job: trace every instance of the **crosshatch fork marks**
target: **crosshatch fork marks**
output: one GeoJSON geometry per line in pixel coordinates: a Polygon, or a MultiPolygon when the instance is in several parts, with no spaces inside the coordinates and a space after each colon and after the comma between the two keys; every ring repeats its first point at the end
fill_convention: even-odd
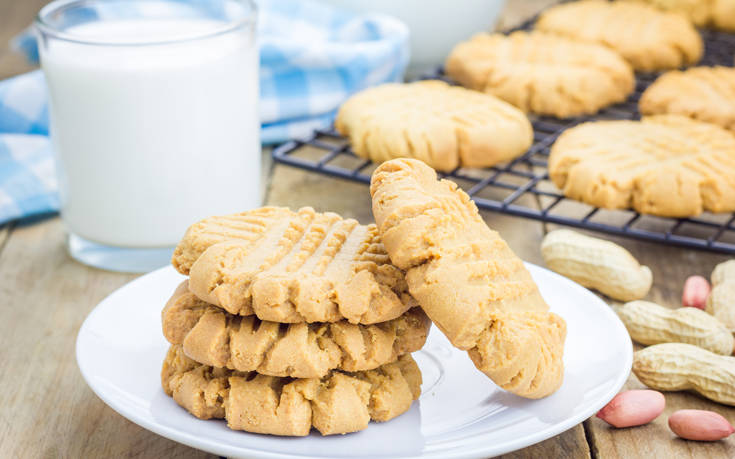
{"type": "MultiPolygon", "coordinates": [[[[331,322],[346,319],[353,323],[369,324],[394,319],[416,304],[408,294],[403,272],[391,264],[374,225],[363,226],[353,219],[343,219],[335,213],[319,213],[310,208],[302,208],[296,212],[283,209],[266,209],[251,211],[264,221],[255,238],[249,230],[242,232],[232,231],[232,224],[223,225],[223,216],[206,219],[192,226],[177,248],[174,262],[179,261],[180,271],[190,273],[189,290],[202,300],[238,315],[255,315],[264,320],[289,323],[308,322],[331,322]]],[[[246,212],[229,218],[245,219],[253,216],[246,212]]]]}

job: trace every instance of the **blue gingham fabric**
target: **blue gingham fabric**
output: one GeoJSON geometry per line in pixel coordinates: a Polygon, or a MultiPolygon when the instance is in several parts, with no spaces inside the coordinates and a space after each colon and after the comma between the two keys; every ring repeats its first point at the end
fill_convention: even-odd
{"type": "MultiPolygon", "coordinates": [[[[258,0],[258,37],[260,49],[260,87],[261,139],[264,144],[274,144],[307,134],[316,128],[323,128],[330,125],[339,106],[348,96],[364,88],[386,82],[401,80],[409,59],[408,30],[400,21],[384,15],[358,15],[331,7],[312,0],[258,0]]],[[[43,74],[38,70],[0,82],[0,224],[23,217],[56,211],[59,207],[51,147],[47,136],[49,127],[46,89],[43,74]]],[[[33,33],[30,29],[13,39],[12,47],[32,61],[38,62],[38,51],[33,33]]],[[[113,11],[118,18],[122,2],[112,3],[114,10],[96,9],[90,13],[101,18],[113,11]]],[[[211,8],[212,3],[205,0],[181,0],[195,8],[211,8]]]]}

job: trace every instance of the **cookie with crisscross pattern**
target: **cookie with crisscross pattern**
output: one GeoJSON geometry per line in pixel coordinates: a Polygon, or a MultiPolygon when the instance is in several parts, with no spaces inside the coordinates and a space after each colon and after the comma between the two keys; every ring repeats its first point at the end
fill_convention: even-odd
{"type": "Polygon", "coordinates": [[[735,68],[719,66],[717,67],[696,67],[683,71],[671,71],[662,75],[650,86],[643,93],[639,102],[640,112],[645,115],[674,114],[686,116],[697,120],[716,124],[735,133],[735,68]]]}
{"type": "Polygon", "coordinates": [[[401,356],[397,361],[369,371],[352,373],[333,371],[323,378],[301,379],[283,378],[261,375],[254,372],[238,372],[200,364],[188,358],[180,346],[171,346],[162,367],[161,378],[164,391],[189,412],[200,419],[224,418],[231,429],[258,433],[291,436],[306,436],[314,426],[322,435],[342,434],[365,429],[370,421],[387,421],[405,412],[419,396],[422,379],[420,370],[410,355],[401,356]]]}
{"type": "Polygon", "coordinates": [[[457,167],[486,167],[515,158],[525,152],[532,143],[533,133],[531,125],[525,114],[511,105],[493,96],[449,85],[441,81],[420,81],[406,84],[386,84],[362,91],[348,99],[340,108],[335,122],[336,130],[349,138],[353,150],[357,155],[377,163],[400,157],[420,159],[438,170],[450,171],[457,167]]]}
{"type": "Polygon", "coordinates": [[[387,321],[398,317],[417,304],[408,293],[403,272],[391,263],[374,225],[360,225],[355,219],[344,219],[333,213],[320,213],[311,208],[303,208],[295,212],[285,208],[263,208],[232,215],[208,218],[191,226],[175,251],[173,263],[181,272],[190,274],[189,290],[202,300],[237,315],[255,315],[262,320],[285,323],[312,322],[334,322],[347,319],[351,323],[371,324],[387,321]]]}
{"type": "Polygon", "coordinates": [[[217,307],[204,303],[189,292],[185,281],[176,291],[162,312],[163,334],[171,344],[181,345],[186,355],[202,364],[242,371],[252,371],[271,376],[303,378],[322,378],[334,369],[353,372],[373,369],[396,360],[399,356],[419,350],[425,343],[431,323],[420,308],[414,308],[395,319],[372,325],[352,324],[346,321],[330,323],[305,323],[285,324],[263,321],[254,316],[234,316],[217,307]]]}
{"type": "Polygon", "coordinates": [[[550,8],[541,14],[535,25],[536,30],[563,35],[577,40],[601,43],[615,50],[632,65],[635,70],[651,72],[651,71],[677,68],[694,64],[701,59],[703,52],[703,40],[690,21],[680,14],[661,11],[645,3],[598,0],[583,0],[565,3],[550,8]]]}
{"type": "Polygon", "coordinates": [[[633,90],[635,82],[632,67],[615,52],[602,45],[594,43],[585,43],[548,33],[519,31],[509,35],[499,34],[479,34],[455,47],[447,59],[445,69],[448,76],[466,87],[494,95],[527,112],[563,118],[595,113],[605,106],[624,101],[633,90]]]}
{"type": "Polygon", "coordinates": [[[645,118],[641,121],[596,121],[581,124],[562,133],[551,148],[549,163],[550,179],[569,197],[597,207],[613,209],[632,208],[642,213],[670,217],[685,217],[697,215],[704,211],[717,212],[735,212],[735,135],[715,125],[676,115],[659,115],[645,118]]]}

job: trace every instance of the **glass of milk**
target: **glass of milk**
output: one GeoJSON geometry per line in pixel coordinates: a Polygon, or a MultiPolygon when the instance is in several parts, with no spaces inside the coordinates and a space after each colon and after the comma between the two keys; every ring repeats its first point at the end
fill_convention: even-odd
{"type": "Polygon", "coordinates": [[[173,249],[189,225],[206,216],[237,212],[261,206],[258,98],[258,53],[255,36],[256,8],[252,0],[56,0],[41,10],[35,22],[42,66],[49,88],[51,131],[60,187],[61,215],[68,232],[68,245],[72,257],[84,263],[110,270],[143,272],[168,264],[173,249]]]}

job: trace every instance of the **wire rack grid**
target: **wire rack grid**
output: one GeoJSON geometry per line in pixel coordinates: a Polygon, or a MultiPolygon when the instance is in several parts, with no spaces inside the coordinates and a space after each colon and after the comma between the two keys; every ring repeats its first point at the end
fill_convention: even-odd
{"type": "MultiPolygon", "coordinates": [[[[666,218],[640,214],[631,210],[608,210],[589,206],[567,198],[549,181],[547,163],[550,147],[561,132],[581,122],[600,119],[639,119],[638,101],[642,93],[656,78],[659,74],[638,74],[634,92],[627,101],[604,109],[595,115],[562,120],[551,117],[533,117],[534,143],[525,154],[506,164],[484,169],[458,169],[441,175],[458,183],[472,198],[479,208],[540,221],[666,244],[726,253],[735,253],[735,214],[704,214],[695,218],[666,218]]],[[[331,129],[314,131],[308,138],[292,141],[275,148],[272,153],[274,161],[317,173],[367,184],[376,165],[353,154],[347,140],[331,129]]],[[[735,35],[704,29],[705,54],[700,65],[721,65],[732,66],[735,47],[735,35]]],[[[422,77],[450,81],[443,75],[442,68],[422,77]]],[[[533,19],[513,30],[530,29],[533,19]]]]}

